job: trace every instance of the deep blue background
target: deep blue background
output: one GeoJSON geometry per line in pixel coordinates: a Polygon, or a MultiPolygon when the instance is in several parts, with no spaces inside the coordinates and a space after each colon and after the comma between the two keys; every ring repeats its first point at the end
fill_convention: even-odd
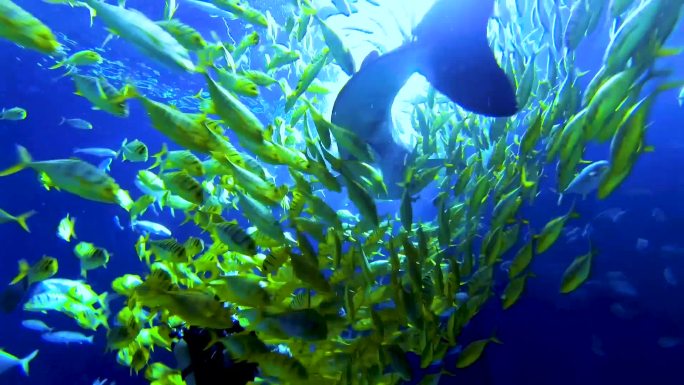
{"type": "MultiPolygon", "coordinates": [[[[637,384],[682,384],[680,366],[684,356],[684,344],[667,350],[657,346],[658,338],[668,336],[684,339],[684,311],[682,286],[667,286],[662,270],[669,266],[684,285],[684,255],[670,255],[659,250],[666,245],[684,246],[684,206],[681,201],[684,184],[684,134],[682,127],[684,112],[677,104],[677,92],[669,92],[658,99],[647,141],[656,147],[656,152],[644,155],[625,184],[609,198],[598,202],[594,196],[577,203],[581,218],[570,222],[569,227],[593,224],[592,239],[600,250],[590,283],[571,295],[558,295],[560,276],[572,259],[587,250],[586,239],[569,244],[564,239],[535,261],[534,270],[538,277],[528,280],[528,290],[518,304],[504,313],[495,299],[467,329],[463,342],[490,336],[494,328],[504,345],[490,347],[482,360],[460,374],[452,383],[512,385],[637,384]],[[636,297],[626,298],[612,291],[606,274],[620,270],[638,292],[636,297]],[[593,220],[601,211],[618,206],[627,211],[620,222],[593,220]],[[633,313],[630,319],[621,319],[609,310],[616,301],[633,313]],[[637,238],[649,239],[649,248],[639,253],[635,247],[637,238]],[[667,220],[659,223],[652,215],[654,207],[663,210],[667,220]],[[601,340],[603,357],[592,350],[592,340],[601,340]]],[[[0,122],[0,169],[15,163],[15,142],[24,145],[39,160],[69,157],[73,148],[95,146],[116,148],[124,138],[143,140],[156,153],[164,137],[151,127],[138,102],[131,102],[131,117],[123,120],[90,109],[88,101],[73,94],[73,83],[67,78],[55,81],[60,72],[46,70],[35,63],[52,64],[40,55],[3,41],[0,45],[0,107],[24,106],[29,112],[28,119],[21,122],[0,122]],[[85,118],[94,124],[96,130],[89,132],[58,125],[61,116],[85,118]]],[[[45,254],[60,258],[60,277],[78,278],[78,264],[71,247],[55,236],[56,224],[68,212],[77,219],[76,228],[79,239],[98,244],[114,253],[108,268],[89,272],[88,280],[97,291],[111,291],[107,284],[119,274],[143,272],[132,247],[138,235],[117,229],[112,220],[114,215],[127,216],[119,207],[86,201],[69,194],[43,190],[32,171],[25,171],[0,180],[0,207],[14,214],[34,209],[39,213],[29,220],[31,235],[11,223],[0,227],[0,282],[8,282],[16,273],[16,261],[24,257],[33,262],[45,254]]],[[[91,384],[96,377],[107,377],[121,384],[145,384],[144,379],[128,377],[128,369],[117,365],[113,353],[104,354],[104,332],[98,332],[95,346],[62,346],[43,343],[38,333],[20,327],[23,318],[41,318],[59,329],[78,330],[73,321],[59,314],[41,315],[18,311],[10,315],[0,314],[0,346],[20,357],[39,347],[40,353],[31,365],[31,375],[27,380],[15,369],[1,375],[0,384],[91,384]]],[[[52,27],[77,41],[80,50],[100,45],[106,36],[99,21],[90,30],[86,10],[52,6],[33,0],[20,3],[52,27]]],[[[159,71],[163,86],[194,94],[202,85],[201,79],[167,71],[138,54],[125,41],[110,41],[111,51],[132,70],[147,73],[150,67],[159,71]]],[[[561,207],[556,206],[557,196],[545,188],[532,207],[524,207],[524,214],[538,231],[547,220],[568,210],[569,200],[561,207]]],[[[597,69],[606,42],[598,39],[584,43],[578,55],[580,69],[597,69]]],[[[180,19],[206,30],[224,31],[222,22],[181,6],[180,19]]],[[[137,197],[138,193],[132,182],[139,165],[114,163],[111,170],[119,182],[137,197]]],[[[191,225],[175,229],[180,220],[165,216],[153,219],[169,225],[180,240],[196,231],[191,225]]],[[[128,3],[154,18],[161,18],[161,8],[139,0],[128,3]]],[[[418,218],[432,219],[434,212],[425,193],[416,208],[418,218]]],[[[592,160],[606,159],[608,144],[592,147],[585,158],[592,160]]],[[[678,28],[669,46],[684,45],[684,32],[678,28]]],[[[663,61],[673,68],[684,68],[681,57],[663,61]]],[[[233,21],[234,36],[241,36],[238,25],[233,21]]],[[[381,206],[388,211],[395,208],[391,205],[381,206]]],[[[555,185],[552,176],[546,186],[555,185]]]]}

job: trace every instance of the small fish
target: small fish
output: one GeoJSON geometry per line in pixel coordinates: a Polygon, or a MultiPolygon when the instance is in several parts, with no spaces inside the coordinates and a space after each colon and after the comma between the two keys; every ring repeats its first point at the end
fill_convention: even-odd
{"type": "Polygon", "coordinates": [[[25,376],[29,376],[29,364],[38,354],[39,350],[36,350],[24,358],[20,359],[13,355],[1,349],[0,350],[0,375],[15,366],[19,366],[25,376]]]}
{"type": "Polygon", "coordinates": [[[634,285],[628,280],[627,276],[623,272],[619,271],[612,271],[607,274],[608,280],[608,284],[611,290],[616,294],[623,297],[634,297],[638,296],[638,292],[634,285]]]}
{"type": "Polygon", "coordinates": [[[661,348],[666,349],[668,349],[676,347],[680,345],[681,345],[682,341],[680,338],[672,337],[662,337],[658,339],[658,344],[661,348]]]}
{"type": "Polygon", "coordinates": [[[93,340],[94,336],[86,336],[82,333],[69,331],[58,331],[56,332],[45,333],[40,336],[45,341],[57,344],[93,344],[93,340]]]}
{"type": "Polygon", "coordinates": [[[57,69],[63,67],[63,66],[72,67],[84,66],[100,64],[104,61],[100,54],[94,51],[90,50],[84,50],[75,53],[63,60],[48,68],[51,69],[57,69]]]}
{"type": "Polygon", "coordinates": [[[61,220],[58,226],[57,235],[62,239],[69,243],[72,237],[75,239],[77,238],[75,231],[75,226],[76,218],[70,218],[70,215],[67,213],[66,217],[61,220]]]}
{"type": "Polygon", "coordinates": [[[145,257],[148,261],[150,255],[153,255],[160,260],[167,261],[174,263],[187,263],[188,258],[185,246],[173,238],[158,240],[148,240],[148,236],[144,237],[140,236],[139,244],[144,242],[150,248],[149,252],[144,252],[144,255],[139,255],[140,258],[145,257]]]}
{"type": "Polygon", "coordinates": [[[8,109],[2,109],[0,112],[0,120],[6,120],[17,121],[26,119],[27,115],[27,111],[20,107],[15,107],[8,109]]]}
{"type": "Polygon", "coordinates": [[[130,224],[131,229],[139,232],[145,234],[154,234],[156,235],[170,237],[172,233],[168,228],[158,223],[153,222],[144,220],[132,220],[130,224]]]}
{"type": "Polygon", "coordinates": [[[665,213],[662,209],[656,207],[652,210],[651,214],[655,221],[661,223],[663,223],[667,221],[667,217],[665,213]]]}
{"type": "Polygon", "coordinates": [[[142,279],[137,275],[129,274],[116,278],[112,283],[112,289],[118,294],[126,296],[130,296],[135,288],[136,287],[143,283],[142,279]]]}
{"type": "Polygon", "coordinates": [[[666,267],[663,272],[666,283],[672,286],[676,286],[678,285],[678,281],[673,271],[670,267],[666,267]]]}
{"type": "Polygon", "coordinates": [[[594,219],[606,219],[604,218],[610,219],[613,223],[617,223],[627,211],[617,207],[615,208],[610,208],[603,211],[597,215],[594,219]]]}
{"type": "Polygon", "coordinates": [[[7,169],[0,171],[0,176],[8,176],[28,168],[32,169],[42,176],[46,176],[49,180],[47,186],[59,188],[89,200],[107,203],[116,203],[128,210],[133,202],[127,192],[121,188],[109,175],[90,163],[76,159],[59,159],[44,161],[33,161],[31,155],[24,147],[17,145],[17,149],[19,160],[17,164],[7,169]]]}
{"type": "Polygon", "coordinates": [[[30,233],[30,230],[26,222],[27,219],[36,214],[36,211],[30,211],[22,214],[16,217],[1,209],[0,210],[0,224],[11,222],[15,222],[19,224],[24,230],[30,233]]]}
{"type": "Polygon", "coordinates": [[[157,21],[156,24],[160,26],[169,33],[185,48],[190,51],[199,51],[207,47],[207,43],[199,32],[192,27],[179,21],[179,20],[170,18],[162,21],[157,21]]]}
{"type": "Polygon", "coordinates": [[[114,215],[113,220],[118,229],[122,231],[126,229],[121,225],[120,220],[118,216],[115,216],[114,215]]]}
{"type": "Polygon", "coordinates": [[[122,158],[124,161],[137,162],[146,162],[149,156],[148,147],[141,141],[136,139],[130,142],[125,139],[121,146],[120,152],[122,153],[122,158]]]}
{"type": "Polygon", "coordinates": [[[217,239],[222,243],[230,247],[231,250],[239,252],[246,255],[252,256],[256,254],[256,244],[253,238],[244,230],[240,227],[236,221],[231,221],[218,224],[214,226],[214,233],[217,239]]]}
{"type": "Polygon", "coordinates": [[[41,332],[50,332],[54,329],[43,322],[44,321],[33,319],[22,320],[22,326],[23,326],[28,329],[41,332]]]}
{"type": "Polygon", "coordinates": [[[78,118],[69,118],[62,117],[60,122],[59,125],[61,125],[66,124],[74,128],[85,130],[91,130],[93,129],[93,125],[89,122],[85,120],[78,118]]]}
{"type": "Polygon", "coordinates": [[[560,292],[564,294],[570,293],[580,287],[589,277],[591,270],[592,261],[596,251],[592,249],[589,253],[577,257],[565,271],[562,278],[560,292]]]}
{"type": "Polygon", "coordinates": [[[465,368],[471,365],[477,361],[482,355],[486,346],[491,342],[501,344],[502,342],[495,337],[497,336],[493,336],[488,339],[478,340],[471,343],[465,347],[458,357],[456,365],[457,368],[465,368]]]}
{"type": "Polygon", "coordinates": [[[84,278],[88,270],[92,270],[101,267],[105,267],[109,261],[110,257],[110,253],[105,249],[96,246],[88,242],[81,242],[75,246],[74,253],[80,261],[81,274],[84,278]]]}
{"type": "Polygon", "coordinates": [[[190,202],[200,205],[204,203],[204,192],[200,183],[196,180],[185,170],[175,172],[167,173],[160,175],[160,177],[170,192],[177,195],[190,202]]]}
{"type": "Polygon", "coordinates": [[[96,0],[86,0],[85,3],[95,10],[97,15],[113,34],[117,35],[132,44],[147,56],[173,68],[189,72],[195,72],[195,66],[190,58],[188,50],[181,45],[174,37],[142,13],[96,0]]]}
{"type": "Polygon", "coordinates": [[[186,250],[186,253],[189,258],[191,258],[197,255],[203,251],[205,246],[203,240],[199,238],[195,237],[189,237],[183,244],[186,250]]]}
{"type": "Polygon", "coordinates": [[[586,167],[572,180],[568,186],[559,197],[558,201],[558,205],[561,205],[563,196],[569,194],[580,194],[584,200],[587,195],[598,189],[599,186],[603,178],[609,170],[609,163],[604,160],[593,163],[586,167]]]}
{"type": "Polygon", "coordinates": [[[203,176],[205,172],[204,167],[200,159],[191,152],[187,150],[172,151],[168,151],[166,144],[163,144],[162,149],[159,153],[153,155],[155,162],[150,168],[151,169],[160,166],[161,170],[180,169],[187,171],[192,176],[198,177],[203,176]]]}
{"type": "Polygon", "coordinates": [[[19,266],[19,274],[12,280],[10,284],[13,285],[19,282],[25,278],[28,278],[28,282],[29,286],[37,282],[43,281],[55,275],[58,270],[58,260],[52,257],[44,256],[37,263],[32,266],[29,265],[27,261],[23,259],[18,262],[19,266]]]}
{"type": "MultiPolygon", "coordinates": [[[[114,87],[103,77],[96,77],[73,74],[70,74],[76,87],[76,94],[85,98],[93,105],[92,109],[104,111],[121,118],[129,116],[129,108],[126,101],[135,96],[134,89],[127,85],[119,90],[114,87]]],[[[92,125],[79,119],[79,121],[73,123],[77,125],[69,124],[73,127],[83,129],[91,129],[92,125]]]]}
{"type": "Polygon", "coordinates": [[[106,158],[115,158],[118,156],[118,152],[108,148],[92,147],[94,148],[75,148],[72,153],[79,154],[83,154],[106,158]]]}
{"type": "Polygon", "coordinates": [[[636,247],[637,251],[643,252],[647,249],[649,245],[649,241],[647,239],[639,238],[638,238],[636,243],[636,247]]]}

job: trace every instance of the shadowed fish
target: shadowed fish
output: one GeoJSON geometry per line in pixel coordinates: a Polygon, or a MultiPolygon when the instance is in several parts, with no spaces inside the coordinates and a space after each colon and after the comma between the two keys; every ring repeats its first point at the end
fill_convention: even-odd
{"type": "MultiPolygon", "coordinates": [[[[513,85],[497,62],[487,40],[487,23],[493,11],[494,0],[470,0],[464,1],[438,0],[415,29],[413,40],[395,50],[380,56],[372,54],[367,57],[359,71],[353,75],[340,92],[333,107],[332,123],[350,130],[371,146],[377,154],[376,160],[382,171],[389,190],[387,196],[381,198],[400,199],[402,190],[397,184],[403,182],[407,159],[411,150],[393,140],[393,129],[391,111],[395,97],[414,73],[422,74],[434,88],[468,111],[492,117],[504,117],[514,115],[518,110],[513,85]],[[405,167],[396,167],[401,163],[405,167]]],[[[341,159],[350,159],[351,155],[341,150],[341,159]]]]}

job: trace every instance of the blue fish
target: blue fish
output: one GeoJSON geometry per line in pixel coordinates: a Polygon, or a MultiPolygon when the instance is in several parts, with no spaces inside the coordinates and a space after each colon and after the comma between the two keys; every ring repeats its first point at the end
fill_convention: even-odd
{"type": "MultiPolygon", "coordinates": [[[[393,140],[393,129],[391,110],[395,97],[414,73],[422,74],[434,88],[468,111],[491,117],[508,117],[517,113],[518,108],[513,84],[497,63],[487,37],[487,25],[494,8],[494,0],[438,0],[414,30],[413,40],[394,50],[383,55],[371,54],[364,61],[360,70],[352,76],[339,93],[333,107],[331,122],[352,131],[376,152],[375,160],[383,173],[389,192],[383,199],[400,199],[403,189],[397,184],[403,181],[411,150],[393,140]]],[[[347,151],[341,150],[342,160],[354,159],[347,151]]]]}
{"type": "Polygon", "coordinates": [[[585,199],[587,195],[591,193],[597,189],[608,171],[609,167],[609,162],[604,160],[600,161],[597,161],[584,168],[571,182],[559,197],[558,204],[559,206],[562,202],[563,194],[577,194],[582,195],[582,199],[585,199]]]}

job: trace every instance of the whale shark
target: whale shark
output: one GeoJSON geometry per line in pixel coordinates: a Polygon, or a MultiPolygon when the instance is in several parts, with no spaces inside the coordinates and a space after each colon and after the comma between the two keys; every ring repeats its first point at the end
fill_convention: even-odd
{"type": "MultiPolygon", "coordinates": [[[[382,172],[388,192],[376,198],[391,200],[400,199],[404,190],[400,185],[404,180],[411,149],[393,139],[393,129],[392,108],[395,98],[413,74],[421,74],[438,91],[467,111],[491,117],[507,117],[516,114],[518,110],[514,86],[497,62],[487,37],[487,25],[494,9],[494,0],[437,0],[413,31],[412,39],[395,50],[383,54],[371,53],[341,89],[333,105],[331,123],[353,132],[373,149],[376,164],[382,172]]],[[[340,157],[344,160],[354,160],[354,156],[340,148],[340,157]]]]}

